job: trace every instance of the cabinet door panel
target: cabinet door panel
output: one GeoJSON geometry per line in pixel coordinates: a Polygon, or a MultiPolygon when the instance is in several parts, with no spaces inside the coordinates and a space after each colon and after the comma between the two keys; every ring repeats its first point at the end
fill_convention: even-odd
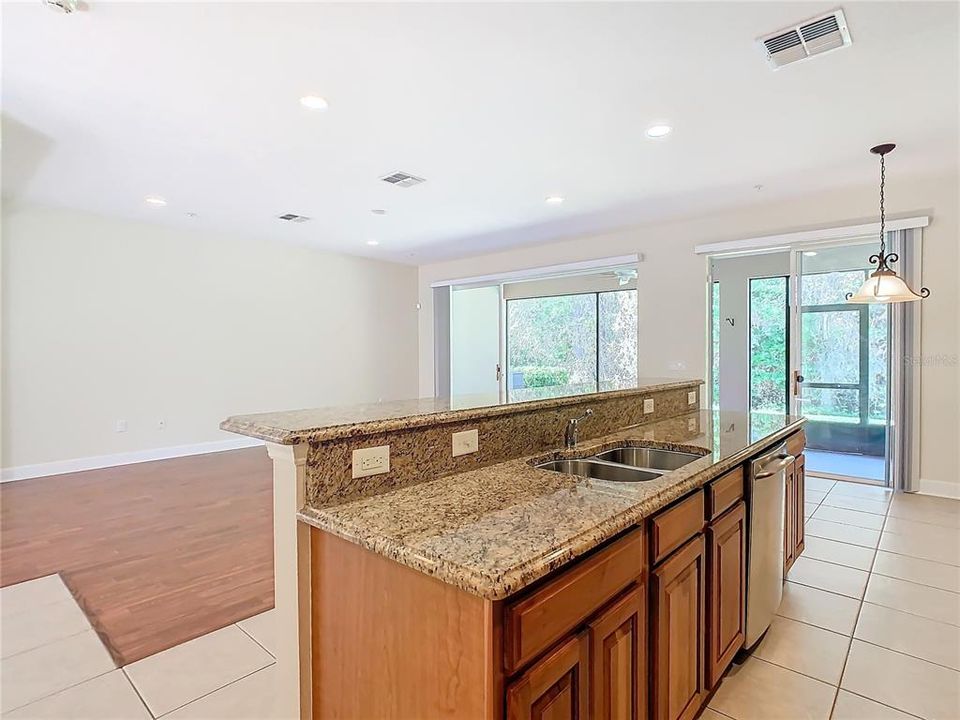
{"type": "MultiPolygon", "coordinates": [[[[795,559],[796,539],[797,538],[796,521],[797,513],[796,506],[795,473],[795,463],[788,465],[785,472],[784,535],[784,574],[788,572],[795,559]]],[[[801,521],[803,512],[801,504],[801,521]]]]}
{"type": "Polygon", "coordinates": [[[591,718],[598,720],[640,720],[646,716],[646,615],[645,586],[636,586],[599,615],[589,625],[591,649],[591,718]]]}
{"type": "Polygon", "coordinates": [[[653,688],[652,699],[654,720],[689,720],[697,715],[705,694],[704,644],[705,634],[705,608],[704,539],[700,534],[677,551],[652,572],[653,630],[652,654],[653,688]]]}
{"type": "Polygon", "coordinates": [[[567,640],[555,650],[531,667],[509,686],[507,693],[507,720],[588,720],[589,682],[588,676],[589,654],[589,640],[586,632],[567,640]]]}
{"type": "Polygon", "coordinates": [[[738,650],[743,646],[745,635],[746,550],[745,504],[740,502],[708,527],[707,538],[708,556],[707,563],[709,584],[708,601],[708,687],[713,688],[719,681],[738,650]]]}
{"type": "Polygon", "coordinates": [[[804,528],[805,520],[805,457],[801,454],[796,459],[794,466],[794,529],[795,533],[794,540],[794,551],[793,556],[794,562],[802,553],[805,546],[805,532],[804,528]]]}

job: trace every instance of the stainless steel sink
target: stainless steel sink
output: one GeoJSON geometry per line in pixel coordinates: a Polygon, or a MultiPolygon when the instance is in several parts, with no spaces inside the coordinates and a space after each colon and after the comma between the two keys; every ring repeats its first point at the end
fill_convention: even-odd
{"type": "Polygon", "coordinates": [[[651,448],[625,447],[606,451],[598,454],[597,459],[613,463],[617,463],[639,469],[666,472],[677,469],[702,457],[701,455],[691,453],[651,448]]]}
{"type": "Polygon", "coordinates": [[[569,460],[555,460],[537,464],[536,468],[601,480],[615,482],[636,482],[653,480],[661,477],[661,473],[593,459],[571,459],[569,460]]]}

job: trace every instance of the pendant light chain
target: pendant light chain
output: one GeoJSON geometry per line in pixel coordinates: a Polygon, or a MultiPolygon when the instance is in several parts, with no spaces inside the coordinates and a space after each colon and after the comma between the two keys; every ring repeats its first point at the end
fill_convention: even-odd
{"type": "Polygon", "coordinates": [[[884,200],[885,178],[885,152],[880,157],[880,217],[881,221],[880,236],[880,253],[881,263],[885,253],[885,204],[884,200]]]}

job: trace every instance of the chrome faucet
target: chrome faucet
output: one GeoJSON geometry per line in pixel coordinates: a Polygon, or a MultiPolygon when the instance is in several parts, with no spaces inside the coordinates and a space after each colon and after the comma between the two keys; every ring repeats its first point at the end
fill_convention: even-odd
{"type": "Polygon", "coordinates": [[[579,423],[593,414],[593,410],[588,408],[584,411],[583,415],[574,418],[570,418],[567,422],[565,430],[565,447],[569,449],[576,448],[578,441],[579,427],[579,423]]]}

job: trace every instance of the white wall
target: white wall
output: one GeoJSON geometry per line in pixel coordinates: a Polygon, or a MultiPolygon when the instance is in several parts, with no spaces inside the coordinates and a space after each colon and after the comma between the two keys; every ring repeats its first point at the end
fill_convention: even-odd
{"type": "Polygon", "coordinates": [[[333,254],[287,244],[176,230],[69,211],[30,207],[3,211],[3,251],[2,462],[3,468],[236,438],[217,429],[220,421],[232,414],[412,397],[417,395],[417,271],[413,267],[333,254]],[[118,419],[128,420],[128,432],[114,432],[118,419]]]}
{"type": "MultiPolygon", "coordinates": [[[[420,327],[420,395],[433,395],[433,335],[430,282],[640,252],[646,257],[638,266],[640,376],[705,377],[707,297],[705,259],[693,254],[694,245],[799,230],[876,220],[877,188],[872,183],[797,199],[742,208],[725,213],[621,230],[601,235],[580,237],[476,257],[421,266],[419,296],[422,307],[420,327]]],[[[923,354],[927,361],[922,370],[921,419],[921,476],[927,487],[944,491],[960,491],[960,444],[957,440],[960,423],[960,369],[958,363],[960,327],[957,278],[960,273],[960,185],[956,174],[939,177],[915,178],[887,177],[887,216],[929,214],[933,222],[924,232],[923,278],[934,294],[923,304],[923,354]]]]}

